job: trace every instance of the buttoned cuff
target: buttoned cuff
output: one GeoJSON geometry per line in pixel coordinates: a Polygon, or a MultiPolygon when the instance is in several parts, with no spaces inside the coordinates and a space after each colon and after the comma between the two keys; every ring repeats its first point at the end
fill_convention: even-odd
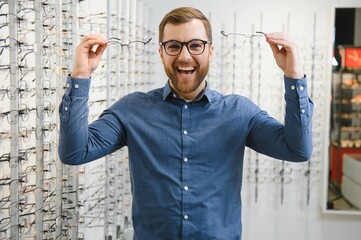
{"type": "Polygon", "coordinates": [[[285,92],[286,95],[292,97],[297,97],[301,98],[304,97],[308,97],[307,78],[305,74],[303,79],[295,79],[284,76],[285,92]]]}
{"type": "Polygon", "coordinates": [[[66,80],[66,83],[65,94],[69,96],[82,97],[88,97],[90,88],[90,84],[91,82],[90,78],[71,78],[69,75],[66,80]]]}

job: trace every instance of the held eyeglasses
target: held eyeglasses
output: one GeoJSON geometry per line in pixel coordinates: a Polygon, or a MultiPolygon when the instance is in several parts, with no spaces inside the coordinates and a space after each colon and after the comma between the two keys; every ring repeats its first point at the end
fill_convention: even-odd
{"type": "Polygon", "coordinates": [[[176,56],[180,54],[183,48],[185,45],[188,51],[191,55],[200,55],[204,52],[206,43],[207,44],[211,44],[211,41],[209,41],[198,39],[193,39],[187,42],[182,42],[175,40],[171,40],[163,42],[160,42],[159,45],[164,47],[165,52],[170,56],[176,56]]]}
{"type": "Polygon", "coordinates": [[[127,43],[122,43],[120,38],[112,37],[108,39],[109,44],[110,43],[114,43],[119,44],[122,48],[123,50],[123,47],[127,47],[130,53],[131,53],[137,56],[142,55],[145,51],[145,47],[152,39],[153,38],[149,38],[148,41],[132,41],[126,44],[127,43]]]}
{"type": "Polygon", "coordinates": [[[229,41],[233,42],[233,47],[238,48],[242,47],[247,41],[247,40],[251,43],[252,47],[254,47],[260,44],[260,39],[263,37],[265,37],[265,33],[258,31],[253,34],[233,33],[227,33],[224,31],[220,31],[221,34],[226,37],[229,41]]]}

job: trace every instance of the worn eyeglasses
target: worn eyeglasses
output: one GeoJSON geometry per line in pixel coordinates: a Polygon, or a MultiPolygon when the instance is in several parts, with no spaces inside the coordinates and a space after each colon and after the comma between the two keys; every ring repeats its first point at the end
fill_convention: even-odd
{"type": "Polygon", "coordinates": [[[159,45],[164,47],[165,52],[169,55],[172,56],[176,56],[180,54],[183,48],[185,45],[187,49],[190,54],[195,55],[200,55],[204,52],[206,43],[207,44],[211,44],[211,41],[202,40],[198,39],[193,39],[187,42],[182,42],[175,40],[171,40],[164,42],[160,42],[159,45]]]}
{"type": "Polygon", "coordinates": [[[232,33],[227,33],[224,31],[220,31],[220,33],[233,43],[233,47],[239,48],[243,46],[247,41],[248,39],[252,46],[253,47],[260,43],[260,39],[265,36],[265,33],[258,31],[254,34],[232,33]]]}
{"type": "Polygon", "coordinates": [[[131,53],[138,56],[144,54],[145,50],[145,46],[153,39],[149,37],[148,41],[132,41],[126,44],[121,42],[121,40],[120,38],[112,37],[108,39],[109,44],[110,43],[115,43],[121,45],[122,49],[123,47],[127,47],[130,52],[131,53]]]}

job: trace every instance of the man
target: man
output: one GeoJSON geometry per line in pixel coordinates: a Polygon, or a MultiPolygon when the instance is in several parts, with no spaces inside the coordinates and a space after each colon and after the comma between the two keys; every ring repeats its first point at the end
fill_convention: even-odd
{"type": "Polygon", "coordinates": [[[86,36],[77,47],[73,71],[68,79],[68,86],[60,107],[61,128],[59,150],[60,159],[66,164],[82,164],[99,158],[115,151],[124,146],[128,146],[133,199],[132,214],[135,238],[143,240],[162,239],[241,239],[241,192],[244,149],[247,146],[261,153],[277,158],[297,162],[309,160],[312,152],[311,121],[313,105],[307,94],[306,78],[301,69],[296,44],[282,33],[270,33],[265,35],[278,65],[284,73],[286,108],[285,126],[272,118],[246,98],[236,95],[224,96],[206,86],[206,77],[213,54],[212,35],[210,23],[199,10],[191,8],[177,8],[167,14],[159,25],[159,53],[169,80],[163,88],[153,90],[147,93],[133,93],[124,97],[102,113],[99,119],[88,126],[87,117],[88,110],[87,101],[91,74],[97,67],[102,54],[107,46],[107,40],[101,36],[93,35],[86,36]]]}

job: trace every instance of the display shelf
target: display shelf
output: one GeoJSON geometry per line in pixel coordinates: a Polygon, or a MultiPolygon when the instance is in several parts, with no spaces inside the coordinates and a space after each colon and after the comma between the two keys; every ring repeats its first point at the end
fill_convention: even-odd
{"type": "Polygon", "coordinates": [[[333,82],[332,87],[331,118],[331,130],[330,134],[331,138],[330,147],[330,177],[336,184],[340,186],[342,181],[342,159],[344,154],[355,153],[361,153],[361,70],[350,70],[342,68],[339,70],[333,72],[332,77],[333,82]]]}
{"type": "MultiPolygon", "coordinates": [[[[123,151],[104,159],[99,159],[95,165],[71,166],[62,164],[58,157],[59,122],[58,107],[64,93],[66,78],[71,71],[76,46],[83,37],[91,32],[119,37],[125,45],[132,41],[154,39],[154,32],[148,27],[152,17],[150,9],[144,6],[141,1],[120,1],[110,0],[92,12],[88,9],[89,0],[83,1],[70,0],[65,2],[57,0],[35,1],[3,1],[0,5],[0,26],[3,39],[0,43],[1,62],[0,100],[0,153],[0,239],[103,239],[122,239],[125,231],[132,226],[130,213],[131,203],[130,192],[130,186],[127,154],[123,151]]],[[[149,79],[153,75],[154,55],[146,48],[143,56],[134,56],[127,51],[130,49],[120,46],[109,46],[109,51],[105,53],[100,66],[92,78],[105,81],[93,81],[89,106],[89,110],[93,119],[97,118],[104,108],[134,89],[148,91],[153,84],[149,79]]]]}

